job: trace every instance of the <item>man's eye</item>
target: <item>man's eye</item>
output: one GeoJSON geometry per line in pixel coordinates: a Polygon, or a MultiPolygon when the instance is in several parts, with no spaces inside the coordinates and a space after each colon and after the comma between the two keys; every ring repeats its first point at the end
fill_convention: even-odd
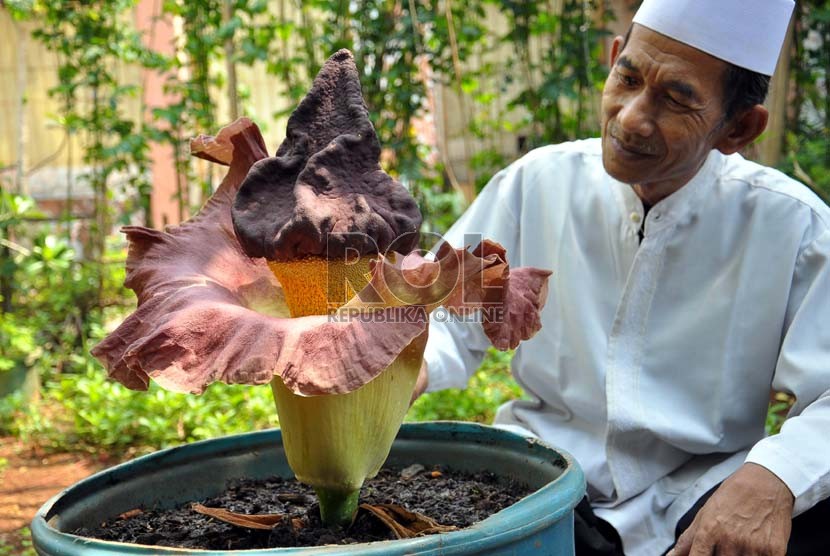
{"type": "Polygon", "coordinates": [[[622,84],[627,87],[633,87],[637,85],[636,79],[628,75],[623,74],[618,72],[619,79],[622,84]]]}
{"type": "Polygon", "coordinates": [[[688,108],[687,106],[670,95],[666,95],[666,101],[671,107],[680,109],[684,109],[688,108]]]}

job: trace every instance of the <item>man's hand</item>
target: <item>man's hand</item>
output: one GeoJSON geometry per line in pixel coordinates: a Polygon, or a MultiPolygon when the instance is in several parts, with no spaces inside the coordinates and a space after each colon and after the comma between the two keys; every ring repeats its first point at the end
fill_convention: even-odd
{"type": "Polygon", "coordinates": [[[763,467],[752,463],[746,463],[731,476],[727,478],[700,510],[691,525],[680,537],[675,547],[667,556],[709,556],[756,555],[785,556],[790,534],[794,499],[788,487],[775,475],[763,467]]]}
{"type": "Polygon", "coordinates": [[[422,363],[416,383],[413,392],[410,402],[411,406],[419,396],[420,397],[426,390],[428,386],[428,373],[426,361],[422,361],[422,363]]]}

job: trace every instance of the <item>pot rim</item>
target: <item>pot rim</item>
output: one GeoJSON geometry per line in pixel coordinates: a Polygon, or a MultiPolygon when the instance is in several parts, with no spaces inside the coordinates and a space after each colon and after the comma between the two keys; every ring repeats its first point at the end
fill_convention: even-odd
{"type": "Polygon", "coordinates": [[[420,554],[450,556],[460,550],[469,551],[477,542],[488,548],[502,545],[544,529],[567,515],[581,499],[585,490],[584,474],[572,455],[535,438],[526,437],[501,428],[475,423],[448,421],[403,423],[395,441],[445,441],[479,443],[526,449],[530,455],[562,470],[558,477],[512,505],[471,526],[457,531],[410,539],[379,541],[360,544],[222,551],[165,547],[100,540],[61,532],[49,524],[57,505],[82,499],[103,484],[107,484],[120,475],[133,475],[135,465],[166,463],[171,464],[215,453],[217,444],[233,444],[233,452],[245,452],[252,447],[281,441],[281,430],[271,429],[199,441],[158,451],[100,471],[70,486],[48,500],[38,511],[31,526],[35,547],[41,547],[49,553],[61,553],[70,547],[83,548],[83,554],[93,556],[108,554],[135,554],[171,556],[177,554],[214,555],[236,553],[251,556],[281,554],[295,555],[308,554],[331,556],[344,555],[378,556],[387,552],[393,542],[396,549],[416,551],[420,554]],[[545,511],[552,506],[554,511],[545,511]]]}

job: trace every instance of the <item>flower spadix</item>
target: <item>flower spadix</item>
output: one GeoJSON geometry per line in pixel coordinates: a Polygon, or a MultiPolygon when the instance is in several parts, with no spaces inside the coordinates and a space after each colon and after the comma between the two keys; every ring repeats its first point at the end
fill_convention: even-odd
{"type": "Polygon", "coordinates": [[[487,240],[471,251],[443,245],[429,261],[416,252],[421,216],[408,191],[379,167],[380,146],[361,95],[358,74],[350,52],[336,52],[317,76],[310,92],[289,119],[287,137],[273,157],[268,157],[258,127],[244,118],[222,129],[215,137],[201,136],[191,143],[192,154],[230,167],[218,191],[192,220],[163,232],[139,227],[124,228],[130,243],[126,283],[138,296],[138,309],[93,350],[114,378],[134,389],[147,389],[149,378],[174,391],[201,393],[211,382],[272,384],[288,462],[298,479],[316,489],[324,522],[333,525],[349,524],[356,510],[359,491],[365,479],[376,474],[385,460],[408,407],[426,344],[429,310],[440,304],[460,312],[495,306],[497,318],[484,318],[484,330],[499,349],[511,349],[540,329],[539,313],[546,297],[549,272],[532,268],[509,269],[503,248],[487,240]]]}

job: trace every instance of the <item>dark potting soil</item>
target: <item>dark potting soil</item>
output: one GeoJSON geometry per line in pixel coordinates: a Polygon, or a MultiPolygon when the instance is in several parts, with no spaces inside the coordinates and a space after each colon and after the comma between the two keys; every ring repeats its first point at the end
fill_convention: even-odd
{"type": "MultiPolygon", "coordinates": [[[[285,518],[270,531],[257,530],[231,525],[193,511],[190,503],[171,510],[140,508],[112,518],[94,528],[81,528],[71,532],[76,535],[112,541],[183,548],[218,550],[238,550],[283,547],[305,547],[329,544],[349,544],[395,539],[394,534],[375,517],[362,509],[350,528],[341,530],[327,528],[322,525],[313,489],[292,480],[275,477],[264,480],[241,480],[232,482],[226,492],[216,497],[197,501],[207,507],[224,509],[244,514],[287,514],[285,518]]],[[[442,524],[463,528],[474,524],[511,505],[532,491],[529,487],[512,481],[506,482],[490,473],[469,474],[441,468],[423,470],[410,478],[410,473],[384,469],[374,478],[366,481],[361,493],[361,503],[377,504],[392,503],[427,516],[442,524]]]]}

